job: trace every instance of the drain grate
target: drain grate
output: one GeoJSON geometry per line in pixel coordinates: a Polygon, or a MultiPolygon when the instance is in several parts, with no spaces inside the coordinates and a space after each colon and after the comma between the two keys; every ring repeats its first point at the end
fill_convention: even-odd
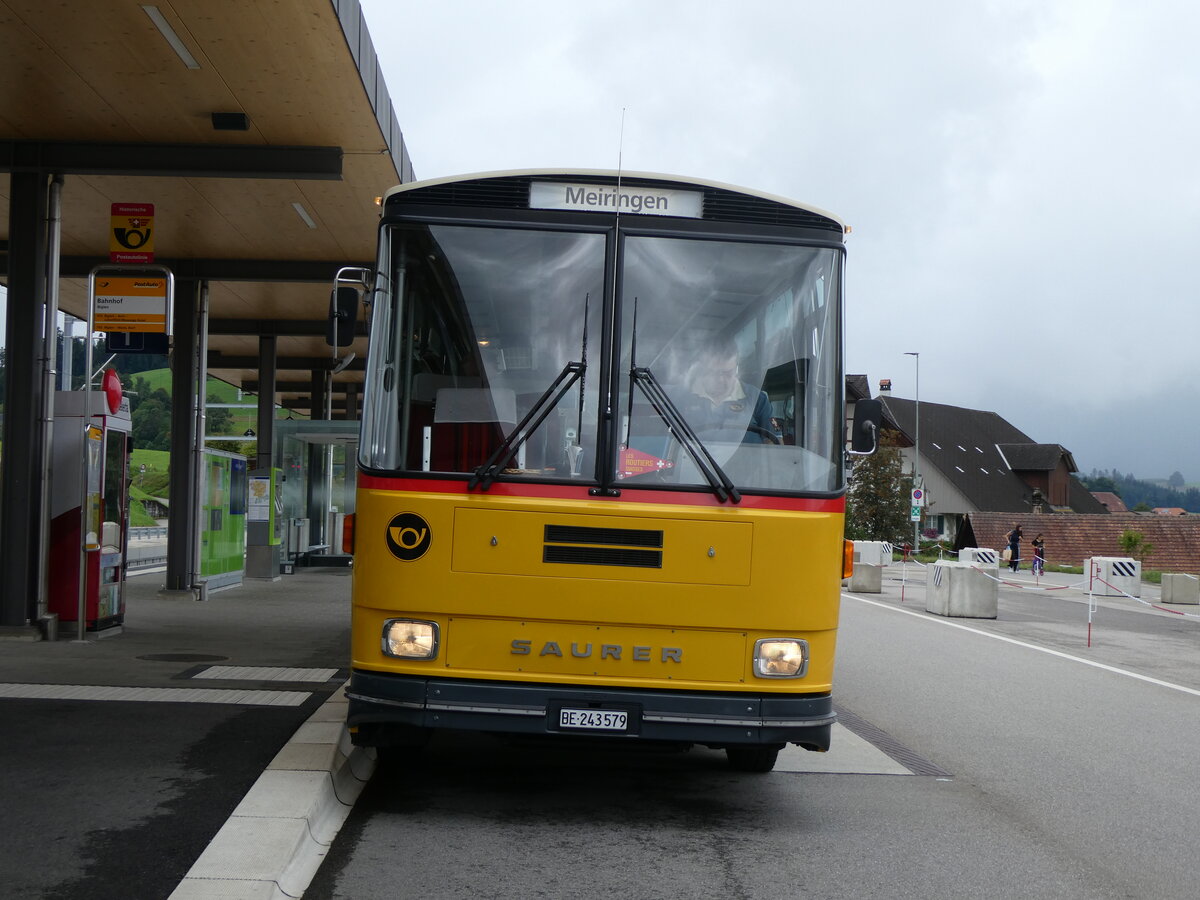
{"type": "Polygon", "coordinates": [[[909,769],[915,775],[946,777],[952,777],[950,773],[906,747],[886,732],[852,712],[835,703],[834,708],[838,716],[838,721],[859,737],[869,742],[895,761],[909,769]]]}

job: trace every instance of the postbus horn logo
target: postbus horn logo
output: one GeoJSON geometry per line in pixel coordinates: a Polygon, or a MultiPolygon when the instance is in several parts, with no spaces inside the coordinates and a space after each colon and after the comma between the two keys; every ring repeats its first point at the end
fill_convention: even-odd
{"type": "Polygon", "coordinates": [[[412,561],[421,557],[430,546],[432,537],[428,524],[421,516],[411,513],[400,513],[392,518],[386,530],[386,541],[389,551],[397,558],[404,561],[412,561]]]}

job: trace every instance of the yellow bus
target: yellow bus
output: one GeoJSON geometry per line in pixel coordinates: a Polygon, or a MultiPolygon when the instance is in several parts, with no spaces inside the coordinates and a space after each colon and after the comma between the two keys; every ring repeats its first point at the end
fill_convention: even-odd
{"type": "Polygon", "coordinates": [[[835,720],[831,694],[841,581],[849,572],[844,520],[843,223],[829,213],[753,190],[663,175],[585,170],[521,170],[415,182],[394,187],[383,200],[377,266],[363,287],[371,331],[364,389],[355,521],[349,727],[355,743],[397,753],[421,746],[435,729],[721,748],[738,771],[769,771],[786,743],[824,752],[835,720]]]}

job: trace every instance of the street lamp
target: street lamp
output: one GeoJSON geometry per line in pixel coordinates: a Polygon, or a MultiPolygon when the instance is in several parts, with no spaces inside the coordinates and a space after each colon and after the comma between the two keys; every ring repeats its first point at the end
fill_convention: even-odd
{"type": "MultiPolygon", "coordinates": [[[[919,472],[919,456],[920,452],[919,433],[919,352],[905,352],[904,355],[914,356],[916,367],[915,394],[915,422],[913,476],[913,489],[921,487],[919,472]]],[[[918,518],[914,524],[914,552],[919,551],[920,519],[918,518]]]]}

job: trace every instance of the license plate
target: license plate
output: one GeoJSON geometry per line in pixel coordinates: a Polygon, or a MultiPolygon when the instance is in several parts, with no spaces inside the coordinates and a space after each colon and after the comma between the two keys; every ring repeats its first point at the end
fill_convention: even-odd
{"type": "Polygon", "coordinates": [[[627,731],[628,719],[628,713],[624,711],[562,708],[560,712],[559,727],[568,728],[604,731],[627,731]]]}

